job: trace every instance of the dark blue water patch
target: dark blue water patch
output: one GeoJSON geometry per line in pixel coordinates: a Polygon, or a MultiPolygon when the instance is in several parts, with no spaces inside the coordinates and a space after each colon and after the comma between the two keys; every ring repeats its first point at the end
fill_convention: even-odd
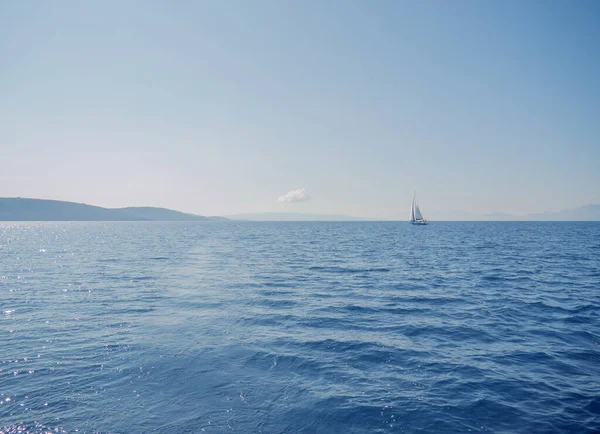
{"type": "Polygon", "coordinates": [[[411,277],[403,279],[402,283],[395,283],[390,285],[389,289],[393,291],[428,291],[429,287],[426,282],[421,278],[409,278],[411,277]]]}
{"type": "Polygon", "coordinates": [[[498,341],[498,337],[491,333],[486,331],[465,326],[443,326],[421,325],[404,325],[401,330],[404,335],[413,338],[419,338],[432,339],[440,342],[447,343],[451,345],[455,343],[473,342],[486,343],[498,341]]]}
{"type": "Polygon", "coordinates": [[[265,281],[259,284],[257,284],[258,287],[277,288],[296,288],[298,284],[292,283],[288,283],[285,281],[281,279],[277,280],[279,281],[265,281]]]}
{"type": "Polygon", "coordinates": [[[363,274],[366,273],[386,273],[391,270],[387,268],[379,268],[375,267],[363,268],[339,267],[329,266],[330,267],[322,266],[312,266],[308,268],[310,271],[314,271],[326,273],[343,273],[341,274],[350,273],[350,274],[357,273],[363,274]]]}
{"type": "Polygon", "coordinates": [[[385,303],[381,308],[375,310],[380,313],[387,313],[395,315],[420,315],[424,313],[428,308],[409,307],[402,303],[394,302],[389,303],[385,303]]]}
{"type": "Polygon", "coordinates": [[[291,300],[276,299],[270,298],[266,298],[260,301],[261,304],[267,307],[274,308],[291,308],[298,305],[298,302],[291,300]]]}
{"type": "Polygon", "coordinates": [[[276,289],[264,290],[260,289],[262,290],[257,291],[257,294],[264,297],[273,297],[288,296],[292,297],[298,294],[294,291],[283,289],[276,289]]]}
{"type": "Polygon", "coordinates": [[[593,366],[595,364],[596,368],[591,371],[595,373],[600,374],[600,345],[596,350],[584,351],[557,351],[560,356],[566,360],[579,361],[585,362],[585,365],[589,366],[593,366]]]}
{"type": "Polygon", "coordinates": [[[596,316],[594,317],[600,316],[600,305],[596,304],[583,304],[575,307],[571,309],[571,312],[581,314],[585,313],[589,313],[590,316],[596,316]]]}
{"type": "Polygon", "coordinates": [[[332,318],[321,316],[305,316],[297,318],[297,325],[308,328],[315,329],[335,329],[342,328],[346,330],[359,330],[363,328],[356,320],[350,317],[344,318],[336,317],[332,318]]]}
{"type": "MultiPolygon", "coordinates": [[[[567,318],[574,314],[582,311],[581,309],[576,307],[572,308],[565,307],[552,303],[545,302],[541,301],[536,301],[532,302],[525,302],[522,309],[533,314],[538,315],[549,315],[559,317],[565,317],[567,318]]],[[[586,310],[584,307],[583,311],[586,310]]]]}
{"type": "Polygon", "coordinates": [[[597,351],[600,344],[600,334],[593,333],[583,330],[573,330],[565,332],[569,337],[571,343],[580,345],[590,349],[592,354],[597,351]]]}
{"type": "Polygon", "coordinates": [[[426,296],[428,297],[420,296],[414,296],[410,297],[407,297],[401,300],[406,304],[412,304],[432,306],[448,305],[457,304],[463,304],[467,303],[467,300],[461,297],[446,297],[426,296]]]}
{"type": "MultiPolygon", "coordinates": [[[[590,398],[588,405],[585,405],[584,409],[589,412],[591,416],[595,415],[596,416],[600,415],[600,397],[590,398]]],[[[600,420],[599,423],[600,425],[600,420]]]]}
{"type": "Polygon", "coordinates": [[[152,312],[156,310],[156,309],[151,307],[145,308],[141,308],[127,307],[129,308],[115,309],[110,313],[114,315],[127,314],[142,314],[152,312]]]}

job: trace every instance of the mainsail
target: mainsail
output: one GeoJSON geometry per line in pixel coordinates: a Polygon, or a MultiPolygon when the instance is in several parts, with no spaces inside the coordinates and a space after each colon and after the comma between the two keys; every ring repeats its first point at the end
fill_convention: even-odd
{"type": "Polygon", "coordinates": [[[415,220],[424,220],[423,216],[422,216],[421,212],[417,203],[415,203],[415,220]]]}

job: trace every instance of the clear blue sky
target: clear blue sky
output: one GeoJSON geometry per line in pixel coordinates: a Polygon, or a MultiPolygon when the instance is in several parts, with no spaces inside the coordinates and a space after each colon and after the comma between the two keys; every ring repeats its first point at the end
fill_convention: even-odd
{"type": "Polygon", "coordinates": [[[415,188],[426,217],[442,216],[450,210],[523,213],[566,208],[600,201],[600,1],[277,1],[143,1],[84,2],[0,1],[0,196],[52,198],[107,206],[152,205],[211,215],[271,211],[315,212],[406,219],[415,188]],[[300,202],[277,202],[277,197],[303,187],[311,199],[300,202]]]}

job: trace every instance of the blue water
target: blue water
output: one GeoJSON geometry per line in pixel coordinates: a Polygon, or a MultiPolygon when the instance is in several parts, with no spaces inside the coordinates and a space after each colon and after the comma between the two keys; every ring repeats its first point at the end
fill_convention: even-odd
{"type": "Polygon", "coordinates": [[[436,223],[420,228],[405,223],[230,223],[0,223],[0,432],[315,433],[588,433],[600,431],[600,223],[436,223]]]}

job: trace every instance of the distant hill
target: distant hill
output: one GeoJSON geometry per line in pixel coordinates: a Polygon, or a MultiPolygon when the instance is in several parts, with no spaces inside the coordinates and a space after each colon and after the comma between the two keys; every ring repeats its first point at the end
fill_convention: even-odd
{"type": "Polygon", "coordinates": [[[534,213],[522,215],[515,215],[504,213],[495,213],[483,215],[459,211],[437,211],[431,212],[431,219],[441,221],[600,221],[600,205],[596,204],[590,204],[575,208],[562,210],[557,212],[552,212],[534,213]]]}
{"type": "Polygon", "coordinates": [[[568,209],[556,212],[547,212],[534,214],[530,214],[527,216],[527,220],[549,221],[600,221],[600,204],[591,204],[571,209],[568,209]]]}
{"type": "Polygon", "coordinates": [[[225,219],[221,217],[206,217],[162,208],[146,207],[134,207],[111,209],[79,203],[51,200],[20,198],[0,198],[0,221],[208,221],[225,219]]]}
{"type": "Polygon", "coordinates": [[[294,213],[286,213],[269,212],[265,213],[240,214],[227,216],[227,218],[234,220],[266,221],[377,221],[382,219],[376,219],[347,216],[343,215],[327,214],[294,213]]]}
{"type": "Polygon", "coordinates": [[[130,217],[131,217],[135,220],[166,221],[186,221],[221,220],[226,220],[222,217],[209,217],[184,213],[177,211],[163,208],[149,207],[127,207],[125,208],[119,208],[111,210],[130,217]]]}

